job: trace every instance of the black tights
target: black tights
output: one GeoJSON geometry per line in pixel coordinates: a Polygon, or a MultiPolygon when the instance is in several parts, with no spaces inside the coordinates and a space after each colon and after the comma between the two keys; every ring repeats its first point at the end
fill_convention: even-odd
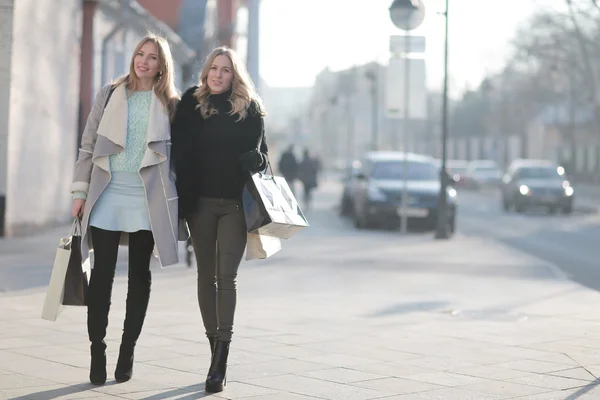
{"type": "MultiPolygon", "coordinates": [[[[121,232],[117,231],[109,231],[91,226],[91,232],[94,251],[94,263],[89,284],[88,299],[88,330],[89,338],[93,345],[105,346],[104,339],[108,322],[108,317],[111,301],[111,296],[117,260],[119,243],[121,232]]],[[[128,289],[126,305],[126,314],[123,331],[122,343],[131,347],[135,346],[143,325],[149,300],[151,283],[150,261],[154,245],[154,239],[151,231],[145,230],[129,233],[129,252],[128,289]]]]}

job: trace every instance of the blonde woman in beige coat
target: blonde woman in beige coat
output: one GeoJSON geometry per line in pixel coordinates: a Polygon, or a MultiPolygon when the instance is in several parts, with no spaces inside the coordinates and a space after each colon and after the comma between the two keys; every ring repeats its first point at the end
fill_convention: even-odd
{"type": "Polygon", "coordinates": [[[173,62],[168,43],[163,38],[148,35],[137,46],[131,60],[129,73],[101,89],[96,97],[84,131],[72,186],[74,200],[72,211],[73,216],[83,216],[82,253],[85,260],[93,247],[94,261],[90,280],[87,323],[91,349],[90,381],[94,384],[104,384],[107,378],[105,338],[119,244],[129,244],[128,289],[124,327],[115,376],[118,382],[128,381],[132,376],[134,348],[142,328],[149,300],[151,282],[150,261],[154,248],[162,266],[178,263],[178,201],[173,177],[170,171],[170,119],[174,112],[178,97],[174,83],[173,62]]]}

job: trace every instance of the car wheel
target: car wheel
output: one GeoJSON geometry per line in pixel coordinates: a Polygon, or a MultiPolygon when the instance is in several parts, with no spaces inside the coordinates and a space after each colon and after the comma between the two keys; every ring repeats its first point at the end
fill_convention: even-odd
{"type": "Polygon", "coordinates": [[[564,206],[562,210],[563,214],[572,214],[573,210],[573,208],[572,204],[568,204],[570,205],[564,206]]]}
{"type": "Polygon", "coordinates": [[[340,215],[344,217],[347,216],[348,216],[351,214],[350,203],[349,199],[345,196],[343,196],[340,207],[340,215]]]}
{"type": "Polygon", "coordinates": [[[522,204],[517,203],[515,206],[515,209],[517,213],[523,213],[525,210],[525,206],[522,204]]]}
{"type": "Polygon", "coordinates": [[[365,229],[366,227],[366,223],[363,217],[360,216],[360,213],[355,210],[354,210],[353,214],[354,218],[354,225],[356,229],[365,229]]]}
{"type": "Polygon", "coordinates": [[[510,203],[505,199],[503,199],[503,210],[506,212],[510,211],[510,203]]]}
{"type": "Polygon", "coordinates": [[[450,221],[449,223],[448,230],[449,234],[452,235],[455,233],[456,227],[456,216],[454,215],[450,221]]]}
{"type": "Polygon", "coordinates": [[[553,206],[549,206],[548,209],[549,214],[555,214],[557,210],[557,206],[555,205],[551,205],[553,206]]]}

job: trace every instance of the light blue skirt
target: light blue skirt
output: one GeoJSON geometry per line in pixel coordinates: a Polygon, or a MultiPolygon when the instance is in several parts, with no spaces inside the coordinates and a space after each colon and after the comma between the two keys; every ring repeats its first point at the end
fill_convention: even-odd
{"type": "Polygon", "coordinates": [[[141,230],[151,230],[149,215],[145,191],[142,180],[138,173],[134,172],[112,172],[112,179],[95,204],[91,212],[89,225],[102,229],[112,231],[118,231],[131,233],[141,230]]]}

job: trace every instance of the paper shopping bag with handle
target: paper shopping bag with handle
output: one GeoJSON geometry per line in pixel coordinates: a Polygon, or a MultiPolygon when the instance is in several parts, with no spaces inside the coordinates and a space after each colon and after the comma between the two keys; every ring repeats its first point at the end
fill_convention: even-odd
{"type": "Polygon", "coordinates": [[[51,321],[55,321],[60,313],[63,305],[71,305],[82,306],[86,305],[86,297],[90,273],[89,266],[85,270],[82,264],[82,259],[80,246],[81,236],[81,221],[78,217],[74,222],[69,236],[61,238],[56,254],[49,284],[47,290],[42,312],[42,318],[51,321]]]}
{"type": "Polygon", "coordinates": [[[303,213],[289,186],[284,178],[259,172],[251,175],[245,186],[242,197],[245,216],[248,232],[283,239],[288,239],[301,230],[309,226],[308,222],[303,213]]]}
{"type": "Polygon", "coordinates": [[[254,233],[247,233],[246,260],[265,259],[270,257],[281,250],[281,239],[274,237],[261,235],[254,233]]]}

